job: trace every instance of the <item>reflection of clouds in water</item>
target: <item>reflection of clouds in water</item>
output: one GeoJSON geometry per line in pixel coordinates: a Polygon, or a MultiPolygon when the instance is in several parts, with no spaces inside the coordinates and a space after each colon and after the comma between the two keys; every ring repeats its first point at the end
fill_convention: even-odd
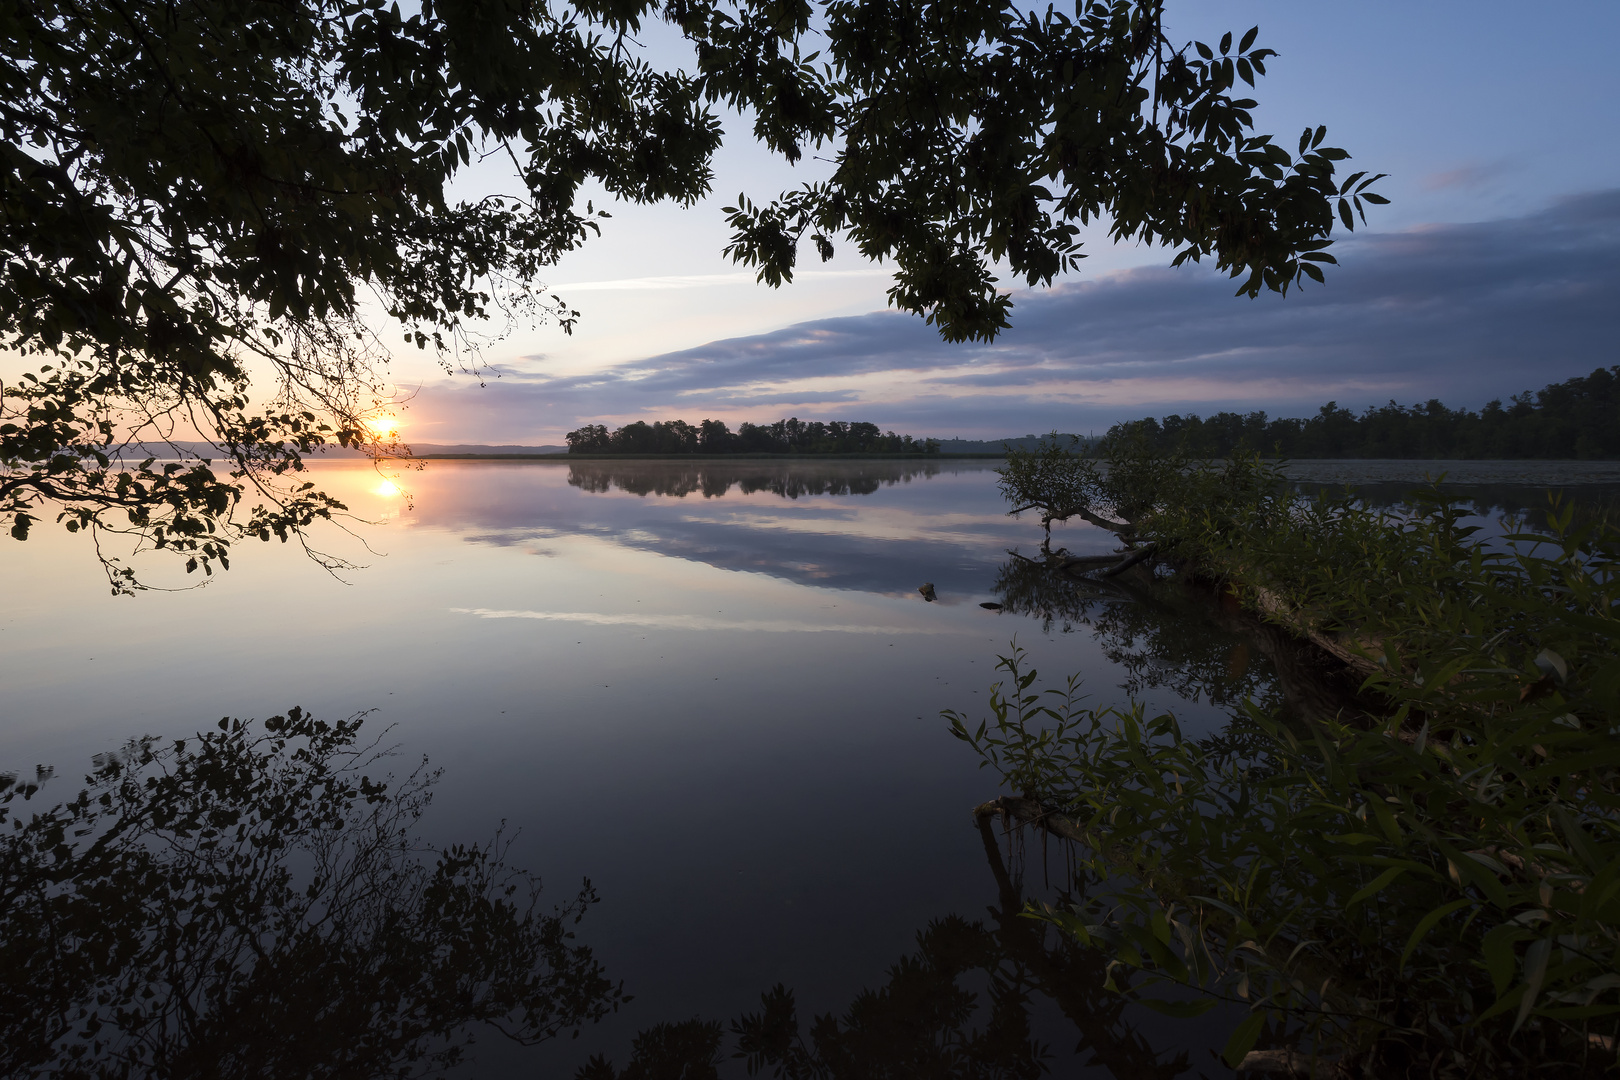
{"type": "Polygon", "coordinates": [[[729,620],[686,614],[611,614],[592,612],[562,612],[476,608],[451,608],[450,612],[490,619],[520,619],[584,623],[594,625],[627,625],[661,629],[690,630],[732,630],[774,633],[831,632],[873,635],[914,635],[961,634],[960,630],[947,627],[906,627],[842,624],[818,624],[780,620],[729,620]]]}
{"type": "Polygon", "coordinates": [[[821,536],[909,543],[921,539],[931,542],[957,543],[970,550],[977,550],[987,537],[998,542],[1011,532],[1004,520],[1007,515],[993,516],[982,514],[923,514],[903,508],[878,508],[867,512],[849,511],[779,514],[766,510],[750,513],[744,510],[700,516],[692,515],[673,519],[681,524],[704,527],[725,526],[761,532],[778,531],[800,534],[807,538],[821,536]]]}
{"type": "MultiPolygon", "coordinates": [[[[1009,518],[996,488],[995,462],[753,461],[622,461],[551,463],[436,463],[420,478],[412,526],[455,530],[469,543],[503,547],[550,547],[564,537],[599,539],[623,547],[744,573],[760,573],[811,587],[910,596],[921,581],[933,581],[943,595],[982,596],[1007,548],[1039,542],[1039,523],[1009,518]],[[766,481],[787,491],[847,489],[857,477],[882,480],[870,495],[847,494],[791,499],[769,490],[743,493],[741,480],[766,481]],[[701,472],[724,497],[641,498],[618,487],[681,489],[701,472]],[[574,481],[592,473],[607,495],[574,481]]],[[[1064,544],[1088,551],[1089,526],[1066,530],[1064,544]]]]}

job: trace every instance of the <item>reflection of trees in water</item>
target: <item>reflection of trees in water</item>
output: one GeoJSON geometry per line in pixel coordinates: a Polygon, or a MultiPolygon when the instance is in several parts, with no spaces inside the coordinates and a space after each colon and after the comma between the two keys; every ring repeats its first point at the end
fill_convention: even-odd
{"type": "Polygon", "coordinates": [[[1048,564],[1015,556],[1001,565],[992,589],[1006,612],[1038,619],[1047,633],[1056,625],[1065,633],[1087,626],[1102,646],[1104,655],[1124,672],[1123,689],[1134,697],[1149,689],[1167,688],[1186,700],[1206,700],[1218,706],[1233,706],[1248,698],[1264,700],[1276,682],[1268,659],[1240,635],[1218,625],[1202,605],[1178,594],[1173,588],[1145,584],[1138,580],[1100,579],[1072,576],[1048,564]]]}
{"type": "Polygon", "coordinates": [[[657,1024],[636,1037],[628,1064],[622,1070],[598,1056],[576,1074],[576,1080],[713,1080],[727,1057],[744,1058],[748,1075],[768,1074],[793,1080],[910,1080],[917,1077],[1029,1080],[1047,1073],[1052,1050],[1038,1040],[1035,1017],[1056,1008],[1065,1020],[1063,1039],[1077,1038],[1076,1056],[1125,1080],[1171,1080],[1191,1070],[1185,1051],[1164,1059],[1124,1017],[1126,996],[1106,988],[1108,958],[1041,923],[1021,916],[1026,903],[1003,861],[991,823],[982,819],[979,827],[1000,894],[988,922],[952,915],[934,921],[918,935],[918,949],[891,966],[884,986],[860,993],[842,1014],[813,1017],[807,1033],[800,1025],[793,993],[780,986],[762,995],[761,1010],[734,1020],[728,1027],[734,1049],[726,1054],[727,1028],[717,1021],[692,1020],[657,1024]]]}
{"type": "Polygon", "coordinates": [[[1002,565],[992,588],[1005,612],[1038,619],[1047,633],[1056,625],[1065,633],[1082,626],[1089,628],[1108,659],[1124,672],[1123,690],[1135,697],[1150,689],[1168,689],[1189,702],[1203,700],[1220,707],[1235,707],[1249,699],[1266,710],[1282,709],[1295,716],[1329,717],[1355,705],[1355,681],[1333,664],[1286,633],[1247,614],[1235,603],[1199,585],[1155,580],[1144,571],[1133,571],[1115,578],[1082,577],[1053,568],[1063,560],[1062,553],[1042,562],[1015,555],[1002,565]]]}
{"type": "Polygon", "coordinates": [[[0,937],[0,1074],[11,1077],[370,1077],[431,1075],[457,1061],[477,1026],[532,1044],[615,1010],[621,996],[586,948],[573,944],[570,929],[595,899],[589,887],[553,914],[539,910],[537,881],[504,865],[500,842],[429,853],[410,836],[435,775],[419,771],[395,788],[369,777],[378,755],[355,750],[359,719],[328,725],[295,710],[262,726],[222,721],[218,731],[165,746],[149,739],[99,759],[84,791],[72,802],[23,816],[38,787],[6,778],[0,802],[0,937]]]}
{"type": "Polygon", "coordinates": [[[570,463],[568,483],[590,493],[605,493],[616,489],[635,494],[680,497],[699,492],[706,498],[724,496],[734,485],[744,494],[767,492],[788,499],[817,495],[869,495],[886,486],[935,475],[942,471],[937,463],[919,464],[880,461],[827,463],[783,462],[642,462],[624,463],[596,461],[570,463]]]}
{"type": "MultiPolygon", "coordinates": [[[[1549,491],[1559,493],[1565,503],[1574,503],[1578,515],[1615,517],[1620,510],[1620,485],[1609,483],[1560,485],[1554,484],[1502,483],[1446,483],[1442,489],[1445,496],[1468,513],[1487,520],[1503,517],[1520,520],[1533,530],[1543,527],[1549,507],[1549,491]]],[[[1415,492],[1427,491],[1426,485],[1412,482],[1390,482],[1343,484],[1297,481],[1294,488],[1309,496],[1339,496],[1348,490],[1360,501],[1375,509],[1394,510],[1412,506],[1415,492]]],[[[1436,463],[1435,476],[1439,475],[1448,463],[1436,463]]]]}

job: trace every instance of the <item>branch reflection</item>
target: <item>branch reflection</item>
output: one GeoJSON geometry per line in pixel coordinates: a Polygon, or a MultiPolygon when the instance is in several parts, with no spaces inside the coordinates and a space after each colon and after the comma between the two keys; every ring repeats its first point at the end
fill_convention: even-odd
{"type": "Polygon", "coordinates": [[[992,589],[1005,613],[1037,619],[1045,632],[1089,628],[1107,658],[1125,674],[1120,687],[1135,698],[1152,689],[1167,689],[1182,698],[1234,709],[1249,700],[1266,710],[1307,718],[1326,718],[1357,709],[1357,681],[1317,651],[1241,609],[1235,601],[1202,584],[1157,580],[1147,570],[1132,570],[1114,577],[1077,574],[1065,569],[1066,551],[1032,559],[1014,554],[1000,566],[992,589]]]}
{"type": "Polygon", "coordinates": [[[540,909],[538,880],[504,865],[502,841],[429,852],[412,835],[436,774],[420,769],[398,785],[371,777],[380,755],[357,744],[361,718],[327,725],[296,709],[260,724],[222,719],[217,731],[165,745],[149,738],[98,758],[84,790],[72,802],[26,813],[49,773],[28,784],[0,777],[0,1075],[19,1077],[357,1077],[423,1075],[454,1065],[479,1029],[491,1028],[527,1045],[592,1022],[616,1009],[623,996],[571,930],[596,898],[588,882],[578,896],[550,913],[540,909]]]}
{"type": "Polygon", "coordinates": [[[951,915],[934,921],[918,935],[918,949],[892,966],[885,986],[858,994],[841,1016],[819,1015],[803,1030],[793,992],[779,985],[761,996],[761,1010],[737,1018],[728,1026],[700,1019],[658,1024],[639,1033],[624,1069],[599,1056],[578,1072],[574,1080],[714,1080],[727,1058],[744,1060],[748,1076],[766,1074],[794,1080],[866,1080],[921,1077],[1031,1080],[1050,1071],[1056,1054],[1041,1034],[1063,1038],[1060,1054],[1106,1067],[1115,1077],[1137,1080],[1173,1080],[1191,1069],[1186,1051],[1164,1055],[1125,1016],[1126,996],[1107,988],[1107,958],[1042,923],[1021,916],[1026,904],[1015,873],[1010,873],[990,820],[981,818],[979,828],[999,893],[988,922],[951,915]],[[1064,1018],[1060,1028],[1039,1019],[1054,1008],[1064,1018]]]}

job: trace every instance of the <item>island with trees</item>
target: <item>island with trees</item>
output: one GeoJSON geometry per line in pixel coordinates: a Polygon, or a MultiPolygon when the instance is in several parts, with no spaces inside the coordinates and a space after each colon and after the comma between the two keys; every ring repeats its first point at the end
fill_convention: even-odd
{"type": "Polygon", "coordinates": [[[877,425],[866,422],[834,421],[802,421],[795,417],[768,424],[742,423],[734,433],[724,422],[707,419],[695,426],[681,420],[630,423],[609,432],[605,425],[586,425],[566,435],[569,454],[649,455],[732,454],[853,455],[889,455],[938,454],[940,441],[882,431],[877,425]]]}

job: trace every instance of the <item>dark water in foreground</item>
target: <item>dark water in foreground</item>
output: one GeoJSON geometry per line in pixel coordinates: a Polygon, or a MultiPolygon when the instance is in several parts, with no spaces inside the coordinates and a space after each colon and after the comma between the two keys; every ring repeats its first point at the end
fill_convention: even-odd
{"type": "MultiPolygon", "coordinates": [[[[864,1052],[874,1054],[955,992],[978,996],[945,1026],[963,1035],[990,1022],[990,1001],[1023,1018],[1054,1076],[1230,1076],[1213,1055],[1224,1018],[1170,1022],[1102,992],[1099,962],[1012,916],[1024,897],[1055,897],[1063,860],[986,841],[968,809],[999,792],[938,715],[944,708],[982,717],[995,663],[1014,637],[1052,682],[1079,671],[1097,705],[1138,697],[1153,711],[1174,710],[1191,734],[1218,733],[1238,700],[1280,694],[1265,652],[1198,604],[1058,586],[1008,553],[1039,546],[1039,524],[1005,517],[991,463],[441,463],[387,482],[362,462],[320,465],[323,483],[376,525],[359,529],[376,554],[344,548],[370,566],[339,584],[288,548],[245,549],[230,572],[203,591],[109,599],[87,552],[50,533],[2,549],[8,598],[0,620],[0,766],[22,772],[47,762],[74,778],[96,754],[139,734],[181,738],[225,715],[265,717],[297,704],[333,719],[374,708],[367,725],[389,726],[400,774],[424,755],[445,772],[419,831],[432,844],[489,838],[504,820],[518,834],[508,858],[544,877],[550,899],[565,902],[588,876],[603,898],[576,930],[633,1000],[580,1037],[522,1050],[482,1036],[476,1076],[569,1076],[594,1052],[626,1064],[634,1035],[664,1021],[729,1020],[760,1008],[760,994],[781,983],[795,993],[800,1018],[839,1013],[904,970],[864,1052]]],[[[1478,496],[1481,514],[1536,505],[1541,497],[1522,485],[1500,484],[1478,496]]],[[[1053,536],[1078,555],[1111,551],[1111,536],[1074,524],[1053,536]]],[[[69,798],[78,787],[60,779],[45,794],[69,798]]],[[[1581,491],[1609,496],[1602,479],[1581,491]]]]}

